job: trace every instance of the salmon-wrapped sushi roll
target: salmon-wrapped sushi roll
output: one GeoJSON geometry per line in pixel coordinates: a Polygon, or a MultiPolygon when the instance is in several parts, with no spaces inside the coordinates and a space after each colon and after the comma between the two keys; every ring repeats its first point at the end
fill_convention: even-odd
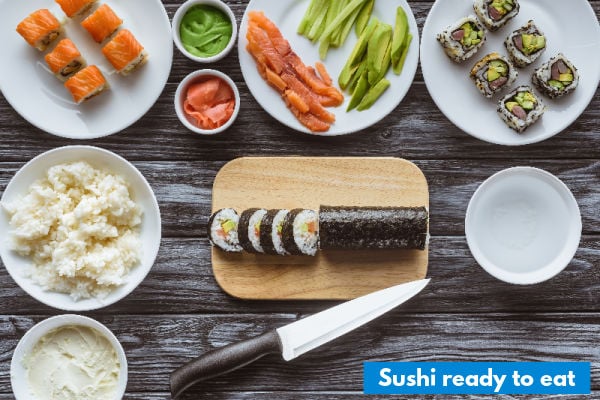
{"type": "Polygon", "coordinates": [[[64,85],[70,92],[75,102],[79,104],[85,101],[107,89],[108,85],[103,75],[96,65],[91,65],[81,70],[66,81],[64,85]]]}
{"type": "Polygon", "coordinates": [[[70,18],[77,17],[83,14],[88,11],[91,7],[97,0],[55,0],[60,6],[64,13],[70,18]]]}
{"type": "Polygon", "coordinates": [[[100,43],[116,31],[123,21],[119,16],[117,16],[110,6],[104,4],[81,22],[81,24],[90,34],[97,43],[100,43]]]}
{"type": "Polygon", "coordinates": [[[30,45],[43,52],[48,46],[53,41],[59,36],[62,31],[62,25],[52,13],[47,9],[41,9],[32,13],[19,23],[16,30],[30,45]]]}
{"type": "Polygon", "coordinates": [[[46,63],[58,79],[64,81],[86,66],[86,62],[76,46],[71,40],[67,38],[60,41],[52,51],[45,56],[46,63]]]}
{"type": "Polygon", "coordinates": [[[102,52],[107,59],[120,74],[127,75],[144,63],[147,59],[147,55],[143,47],[129,30],[125,29],[119,31],[115,37],[102,48],[102,52]]]}

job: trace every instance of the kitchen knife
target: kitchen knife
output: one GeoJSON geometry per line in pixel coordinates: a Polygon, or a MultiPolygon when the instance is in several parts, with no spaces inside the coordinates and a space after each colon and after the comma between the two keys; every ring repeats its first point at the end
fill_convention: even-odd
{"type": "Polygon", "coordinates": [[[253,338],[232,344],[210,351],[175,370],[170,377],[170,386],[173,399],[177,398],[181,393],[198,381],[205,380],[227,373],[244,366],[268,354],[281,353],[284,360],[289,361],[366,323],[403,303],[421,291],[428,283],[430,279],[423,279],[380,290],[341,304],[253,338]]]}

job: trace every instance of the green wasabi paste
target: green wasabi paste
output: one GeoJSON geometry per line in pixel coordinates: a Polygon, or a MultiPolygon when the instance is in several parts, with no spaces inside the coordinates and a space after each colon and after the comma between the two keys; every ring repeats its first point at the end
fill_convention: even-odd
{"type": "Polygon", "coordinates": [[[191,54],[195,56],[204,58],[213,56],[218,54],[225,49],[231,38],[232,34],[232,24],[228,16],[220,10],[214,7],[206,5],[197,5],[190,8],[183,17],[179,28],[181,41],[185,49],[191,54]]]}

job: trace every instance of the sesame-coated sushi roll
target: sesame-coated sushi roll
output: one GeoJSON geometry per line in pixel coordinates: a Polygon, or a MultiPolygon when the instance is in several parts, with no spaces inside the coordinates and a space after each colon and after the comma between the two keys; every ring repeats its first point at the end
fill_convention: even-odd
{"type": "Polygon", "coordinates": [[[48,66],[58,79],[65,81],[86,66],[86,62],[76,46],[71,40],[67,38],[60,41],[50,53],[46,54],[45,59],[48,66]]]}
{"type": "Polygon", "coordinates": [[[448,57],[454,61],[459,63],[468,59],[473,56],[486,41],[486,33],[484,28],[475,16],[471,15],[461,19],[452,25],[448,26],[443,32],[437,35],[437,39],[443,47],[448,57]]]}
{"type": "Polygon", "coordinates": [[[534,93],[532,88],[528,86],[519,86],[504,97],[499,101],[497,111],[501,119],[511,128],[520,134],[524,131],[538,120],[543,115],[545,108],[541,100],[534,93]]]}
{"type": "Polygon", "coordinates": [[[289,211],[285,210],[273,209],[275,210],[269,210],[262,218],[260,229],[260,243],[266,254],[281,255],[285,255],[289,254],[283,246],[282,238],[283,224],[285,217],[289,211]]]}
{"type": "Polygon", "coordinates": [[[317,214],[314,210],[300,209],[292,209],[286,216],[283,223],[282,232],[282,239],[284,247],[290,254],[297,255],[306,255],[313,256],[317,253],[319,239],[318,224],[318,218],[317,214]]]}
{"type": "Polygon", "coordinates": [[[238,236],[240,244],[245,251],[252,253],[264,253],[265,251],[261,245],[260,238],[261,222],[263,217],[267,214],[267,210],[255,208],[244,210],[240,216],[238,227],[238,236]]]}
{"type": "Polygon", "coordinates": [[[30,14],[17,25],[16,30],[27,42],[30,45],[43,52],[62,32],[62,25],[54,15],[47,9],[40,9],[30,14]]]}
{"type": "Polygon", "coordinates": [[[143,64],[147,59],[147,55],[143,47],[129,30],[123,29],[102,48],[102,52],[106,58],[118,72],[123,75],[127,75],[143,64]]]}
{"type": "Polygon", "coordinates": [[[518,1],[519,0],[475,0],[473,6],[476,13],[479,18],[490,31],[495,31],[501,28],[511,19],[517,15],[520,7],[518,1]]]}
{"type": "Polygon", "coordinates": [[[121,18],[115,14],[111,7],[106,4],[103,4],[80,23],[90,34],[97,43],[100,43],[116,31],[123,22],[121,18]]]}
{"type": "Polygon", "coordinates": [[[579,79],[579,75],[576,67],[561,53],[536,69],[532,78],[533,83],[542,93],[550,98],[557,98],[570,93],[575,90],[578,85],[579,79]]]}
{"type": "Polygon", "coordinates": [[[212,214],[208,224],[208,236],[211,243],[215,246],[227,252],[241,252],[242,248],[239,243],[238,230],[239,217],[236,211],[231,208],[223,208],[212,214]]]}
{"type": "Polygon", "coordinates": [[[97,0],[55,0],[60,6],[63,11],[69,18],[73,18],[78,17],[84,14],[89,11],[92,6],[97,0]]]}
{"type": "Polygon", "coordinates": [[[97,95],[108,88],[108,85],[103,75],[96,65],[91,65],[79,71],[65,82],[64,86],[68,89],[72,96],[74,101],[79,104],[97,95]]]}
{"type": "Polygon", "coordinates": [[[506,39],[504,43],[511,61],[518,67],[524,68],[534,62],[542,54],[546,48],[546,38],[543,32],[530,20],[526,25],[512,32],[506,39]]]}
{"type": "Polygon", "coordinates": [[[516,79],[518,74],[515,68],[509,60],[499,54],[494,52],[487,55],[475,64],[471,71],[470,76],[478,89],[486,98],[490,98],[495,94],[511,86],[516,79]]]}

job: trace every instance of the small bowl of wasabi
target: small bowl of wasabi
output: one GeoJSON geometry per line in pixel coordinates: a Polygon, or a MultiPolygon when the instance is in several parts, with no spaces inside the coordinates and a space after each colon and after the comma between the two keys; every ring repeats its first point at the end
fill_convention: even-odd
{"type": "Polygon", "coordinates": [[[179,7],[172,20],[172,30],[173,40],[176,46],[187,58],[200,63],[209,63],[218,61],[225,57],[232,49],[237,37],[237,24],[235,16],[230,8],[220,0],[188,0],[179,7]]]}

